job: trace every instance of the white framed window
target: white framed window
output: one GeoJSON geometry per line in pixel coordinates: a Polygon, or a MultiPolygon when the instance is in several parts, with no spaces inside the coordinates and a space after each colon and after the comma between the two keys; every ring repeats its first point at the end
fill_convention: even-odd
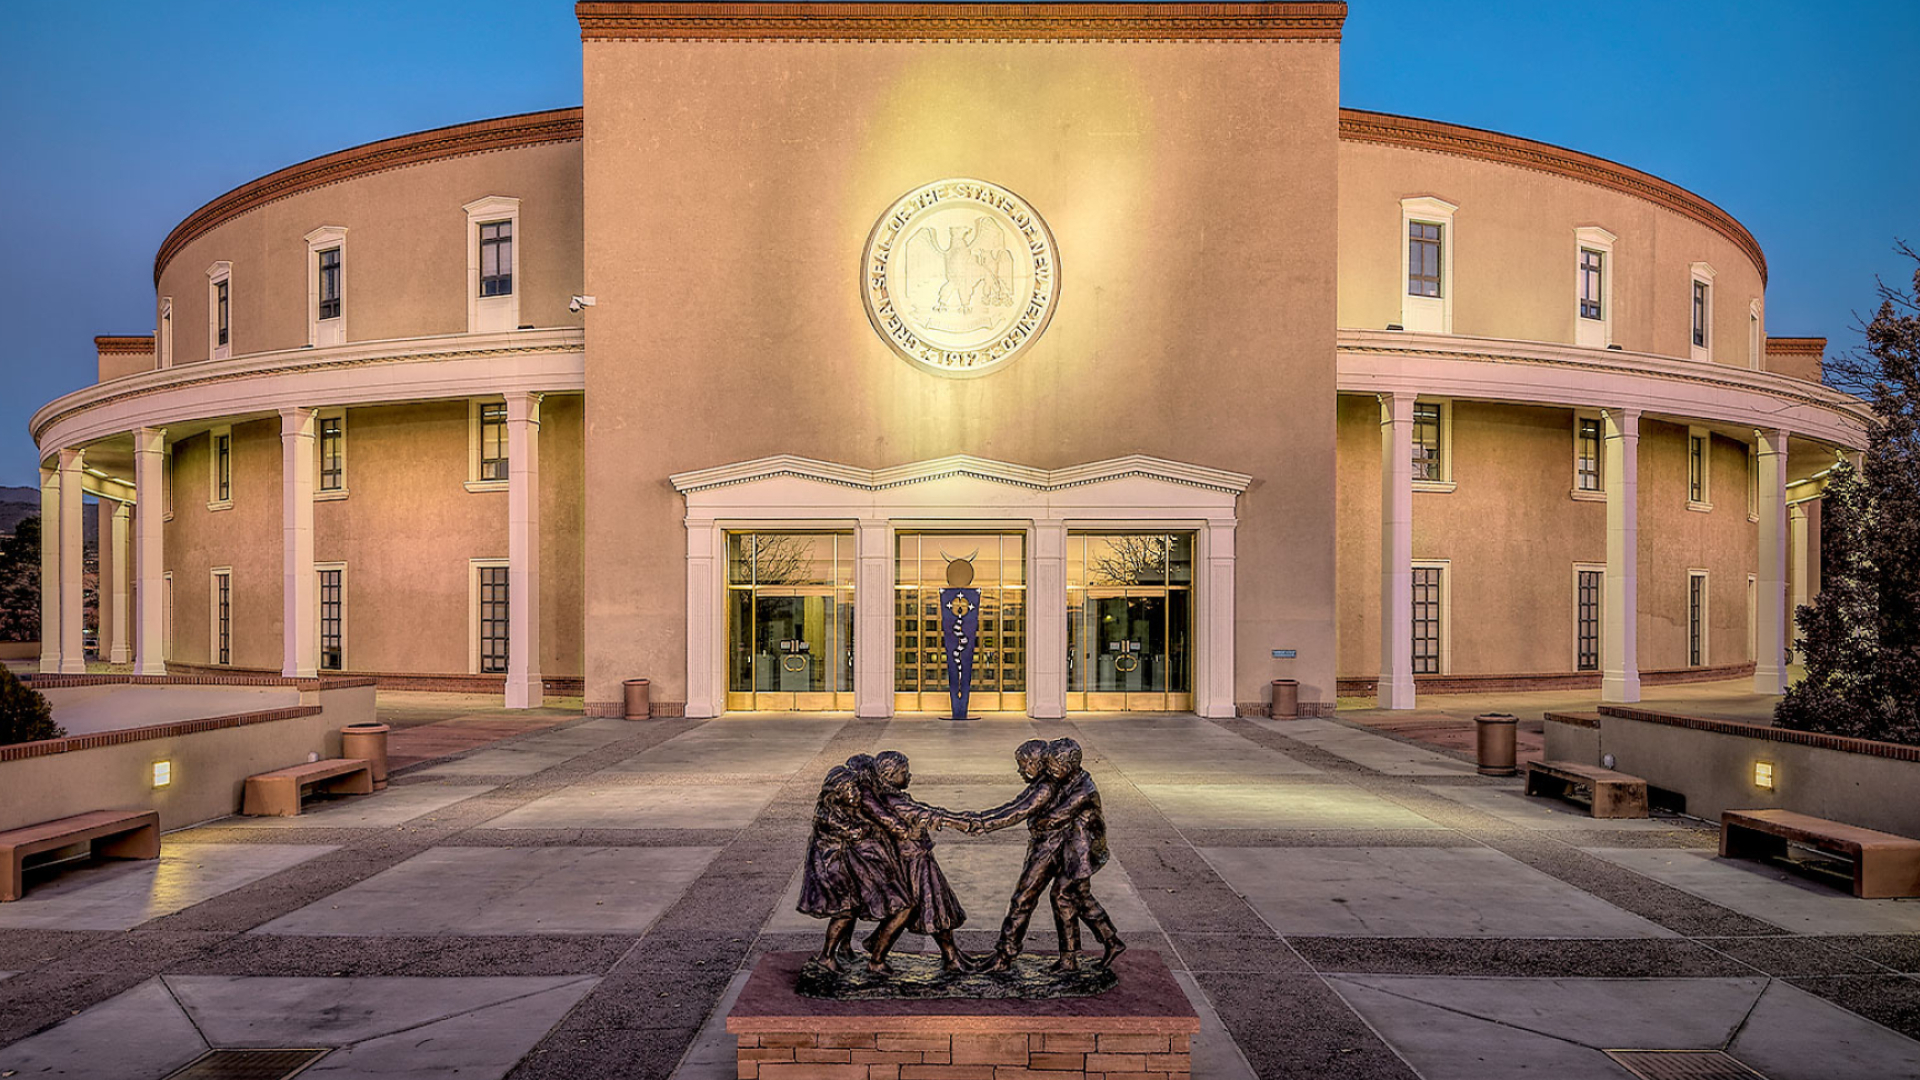
{"type": "Polygon", "coordinates": [[[232,664],[233,617],[232,567],[217,567],[210,570],[209,617],[209,664],[225,666],[232,664]]]}
{"type": "Polygon", "coordinates": [[[1414,674],[1447,674],[1450,670],[1450,560],[1412,560],[1412,653],[1414,674]]]}
{"type": "Polygon", "coordinates": [[[162,642],[163,646],[162,656],[163,662],[172,660],[175,652],[174,639],[174,572],[164,571],[162,577],[163,583],[162,632],[163,638],[162,642]]]}
{"type": "Polygon", "coordinates": [[[162,296],[158,298],[156,319],[157,327],[156,342],[157,358],[157,367],[163,369],[173,366],[173,336],[172,332],[173,300],[172,296],[162,296]]]}
{"type": "Polygon", "coordinates": [[[1759,485],[1758,444],[1750,444],[1747,448],[1747,515],[1750,522],[1758,522],[1759,498],[1760,490],[1759,485]]]}
{"type": "Polygon", "coordinates": [[[1605,501],[1605,423],[1600,411],[1580,409],[1574,412],[1571,498],[1578,500],[1605,501]]]}
{"type": "Polygon", "coordinates": [[[1757,576],[1749,572],[1746,576],[1747,637],[1747,659],[1757,661],[1758,649],[1758,629],[1757,576]]]}
{"type": "Polygon", "coordinates": [[[1412,432],[1412,487],[1417,491],[1446,493],[1456,490],[1453,469],[1453,401],[1445,399],[1419,398],[1414,405],[1412,432]]]}
{"type": "Polygon", "coordinates": [[[1402,213],[1400,225],[1402,325],[1409,332],[1452,333],[1452,302],[1456,284],[1453,273],[1455,240],[1454,219],[1458,206],[1431,196],[1401,199],[1402,213]]]}
{"type": "Polygon", "coordinates": [[[1690,334],[1690,358],[1696,361],[1711,362],[1713,354],[1713,284],[1715,273],[1706,262],[1695,262],[1691,264],[1690,280],[1691,288],[1689,305],[1691,329],[1690,334]]]}
{"type": "Polygon", "coordinates": [[[161,473],[163,500],[162,521],[170,521],[174,519],[175,459],[173,444],[163,440],[161,464],[161,473]]]}
{"type": "Polygon", "coordinates": [[[470,333],[510,331],[520,327],[520,296],[525,286],[520,271],[520,248],[519,199],[495,195],[465,204],[468,266],[467,291],[468,329],[470,333]]]}
{"type": "Polygon", "coordinates": [[[1573,642],[1573,670],[1577,672],[1597,672],[1602,669],[1605,622],[1605,563],[1574,563],[1572,575],[1574,607],[1573,642]]]}
{"type": "Polygon", "coordinates": [[[315,347],[337,346],[346,343],[344,289],[345,280],[347,228],[339,226],[324,226],[306,234],[308,275],[308,345],[315,347]]]}
{"type": "Polygon", "coordinates": [[[315,563],[317,616],[319,621],[317,637],[319,651],[318,670],[343,672],[347,631],[346,566],[344,562],[315,563]]]}
{"type": "Polygon", "coordinates": [[[1750,301],[1748,328],[1748,367],[1753,370],[1760,370],[1764,365],[1763,303],[1761,299],[1755,298],[1750,301]]]}
{"type": "Polygon", "coordinates": [[[1711,466],[1712,462],[1712,435],[1708,429],[1698,426],[1687,429],[1687,504],[1689,510],[1707,512],[1712,510],[1711,466]]]}
{"type": "Polygon", "coordinates": [[[505,401],[497,399],[471,399],[469,403],[469,460],[468,479],[464,486],[469,492],[506,491],[509,484],[505,401]]]}
{"type": "Polygon", "coordinates": [[[208,477],[208,510],[213,511],[227,510],[233,506],[233,439],[231,425],[220,425],[209,430],[208,477]]]}
{"type": "Polygon", "coordinates": [[[218,260],[208,268],[208,357],[213,360],[227,360],[232,354],[232,319],[231,262],[218,260]]]}
{"type": "Polygon", "coordinates": [[[509,655],[509,607],[508,584],[509,561],[505,559],[469,559],[469,671],[473,674],[503,674],[507,671],[509,655]]]}
{"type": "Polygon", "coordinates": [[[1612,343],[1613,283],[1613,250],[1617,236],[1604,228],[1591,226],[1575,229],[1575,254],[1574,343],[1581,347],[1603,348],[1612,343]]]}
{"type": "Polygon", "coordinates": [[[1710,662],[1710,578],[1708,570],[1689,568],[1686,597],[1687,609],[1686,629],[1687,667],[1707,667],[1710,662]]]}
{"type": "Polygon", "coordinates": [[[342,409],[322,409],[315,413],[315,461],[316,473],[313,498],[317,501],[343,500],[348,494],[346,475],[346,411],[342,409]]]}

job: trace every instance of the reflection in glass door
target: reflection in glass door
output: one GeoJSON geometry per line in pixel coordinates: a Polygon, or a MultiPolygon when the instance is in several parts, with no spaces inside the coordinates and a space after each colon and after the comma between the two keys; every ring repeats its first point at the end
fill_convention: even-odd
{"type": "Polygon", "coordinates": [[[853,538],[850,534],[734,533],[728,540],[728,708],[733,710],[812,711],[853,708],[853,538]]]}
{"type": "Polygon", "coordinates": [[[973,711],[1024,711],[1026,707],[1026,639],[1025,534],[902,533],[898,536],[895,591],[896,631],[895,710],[902,712],[947,712],[949,705],[945,649],[940,627],[939,596],[946,584],[947,560],[971,558],[974,574],[971,587],[979,589],[981,609],[971,691],[973,711]]]}
{"type": "Polygon", "coordinates": [[[1190,675],[1192,536],[1188,534],[1070,534],[1068,538],[1068,709],[1090,711],[1184,711],[1192,708],[1190,675]]]}

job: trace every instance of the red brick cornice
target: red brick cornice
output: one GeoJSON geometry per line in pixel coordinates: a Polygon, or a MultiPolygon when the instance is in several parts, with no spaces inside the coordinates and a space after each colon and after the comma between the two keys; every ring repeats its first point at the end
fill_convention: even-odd
{"type": "Polygon", "coordinates": [[[1339,41],[1346,12],[1345,2],[1190,3],[732,3],[606,2],[590,0],[575,5],[583,41],[855,41],[878,42],[1020,41],[1339,41]]]}
{"type": "Polygon", "coordinates": [[[150,335],[101,335],[94,338],[97,352],[103,354],[149,355],[155,351],[154,338],[150,335]]]}
{"type": "Polygon", "coordinates": [[[156,286],[167,263],[186,244],[232,218],[267,203],[325,185],[386,170],[454,157],[556,142],[579,141],[582,136],[582,110],[575,107],[486,120],[409,134],[335,152],[285,168],[227,192],[193,212],[168,235],[156,255],[153,272],[156,286]]]}
{"type": "Polygon", "coordinates": [[[1772,337],[1766,338],[1766,350],[1769,354],[1786,355],[1805,355],[1817,358],[1822,357],[1827,345],[1827,337],[1772,337]]]}
{"type": "Polygon", "coordinates": [[[1340,112],[1340,137],[1344,140],[1436,152],[1506,164],[1582,181],[1634,196],[1690,218],[1720,233],[1747,254],[1765,284],[1768,273],[1763,251],[1748,230],[1719,206],[1668,181],[1599,157],[1544,143],[1482,129],[1369,111],[1343,108],[1340,112]]]}

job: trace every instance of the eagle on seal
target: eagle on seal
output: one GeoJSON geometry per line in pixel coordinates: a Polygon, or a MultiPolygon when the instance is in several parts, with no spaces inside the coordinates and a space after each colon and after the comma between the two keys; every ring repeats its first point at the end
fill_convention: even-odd
{"type": "Polygon", "coordinates": [[[952,310],[968,314],[976,301],[995,308],[1012,304],[1013,259],[1006,243],[1004,230],[989,216],[979,216],[971,229],[949,227],[949,242],[943,250],[932,227],[921,227],[908,242],[908,279],[915,283],[933,279],[943,279],[932,309],[937,312],[952,310]]]}

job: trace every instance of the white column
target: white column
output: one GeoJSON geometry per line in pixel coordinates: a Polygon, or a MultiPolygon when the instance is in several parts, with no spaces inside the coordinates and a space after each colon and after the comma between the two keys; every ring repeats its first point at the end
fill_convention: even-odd
{"type": "Polygon", "coordinates": [[[720,716],[725,709],[726,677],[723,666],[725,643],[720,639],[725,616],[721,606],[725,600],[725,535],[710,518],[697,520],[690,515],[687,520],[687,701],[684,715],[693,720],[720,716]]]}
{"type": "Polygon", "coordinates": [[[894,572],[893,543],[889,522],[882,520],[860,520],[856,533],[854,676],[855,713],[859,718],[888,718],[894,714],[894,572]]]}
{"type": "Polygon", "coordinates": [[[1758,431],[1757,464],[1759,472],[1759,567],[1757,575],[1757,648],[1754,687],[1756,693],[1783,694],[1787,687],[1786,648],[1786,575],[1787,508],[1785,498],[1788,432],[1781,430],[1758,431]]]}
{"type": "Polygon", "coordinates": [[[1397,393],[1381,395],[1382,483],[1380,630],[1380,672],[1377,688],[1377,707],[1388,709],[1411,709],[1416,705],[1412,667],[1412,570],[1411,566],[1412,492],[1412,432],[1415,394],[1397,393]]]}
{"type": "Polygon", "coordinates": [[[61,664],[61,507],[61,474],[58,468],[41,468],[41,570],[40,579],[41,601],[41,652],[39,672],[49,674],[59,673],[61,664]]]}
{"type": "Polygon", "coordinates": [[[67,674],[85,674],[84,638],[83,521],[83,451],[76,449],[63,449],[59,452],[60,486],[60,614],[61,672],[67,674]]]}
{"type": "Polygon", "coordinates": [[[1809,544],[1809,500],[1789,505],[1788,513],[1790,574],[1790,602],[1787,609],[1786,636],[1790,644],[1795,633],[1794,614],[1799,607],[1810,603],[1813,591],[1811,584],[1811,554],[1809,544]]]}
{"type": "Polygon", "coordinates": [[[1637,467],[1640,412],[1632,409],[1612,409],[1604,414],[1606,453],[1604,478],[1607,510],[1607,562],[1603,616],[1602,700],[1611,703],[1632,703],[1640,701],[1640,680],[1637,659],[1637,467]]]}
{"type": "Polygon", "coordinates": [[[136,497],[139,501],[134,526],[134,576],[137,580],[138,627],[135,673],[141,675],[165,675],[165,630],[163,616],[165,600],[163,542],[165,499],[163,488],[164,430],[155,428],[141,428],[134,432],[134,456],[136,497]]]}
{"type": "Polygon", "coordinates": [[[283,676],[309,678],[317,674],[318,654],[317,627],[317,583],[314,568],[314,522],[315,418],[312,408],[281,408],[283,460],[283,676]]]}
{"type": "Polygon", "coordinates": [[[129,605],[130,601],[129,536],[133,506],[116,501],[111,507],[109,535],[102,538],[102,578],[111,578],[110,652],[107,660],[114,664],[124,664],[131,661],[129,605]]]}
{"type": "Polygon", "coordinates": [[[1066,658],[1068,646],[1067,621],[1066,545],[1067,537],[1064,521],[1037,521],[1032,525],[1029,570],[1027,577],[1028,647],[1027,652],[1027,692],[1028,716],[1038,719],[1064,719],[1067,688],[1066,658]]]}
{"type": "Polygon", "coordinates": [[[541,675],[539,529],[539,393],[514,393],[506,397],[509,468],[508,506],[509,600],[509,651],[505,703],[508,708],[538,708],[543,702],[543,680],[541,675]]]}
{"type": "Polygon", "coordinates": [[[1235,581],[1236,529],[1230,521],[1210,525],[1204,535],[1206,580],[1201,617],[1204,621],[1204,635],[1200,641],[1200,659],[1205,674],[1196,710],[1204,717],[1227,719],[1237,715],[1235,696],[1235,581]]]}

